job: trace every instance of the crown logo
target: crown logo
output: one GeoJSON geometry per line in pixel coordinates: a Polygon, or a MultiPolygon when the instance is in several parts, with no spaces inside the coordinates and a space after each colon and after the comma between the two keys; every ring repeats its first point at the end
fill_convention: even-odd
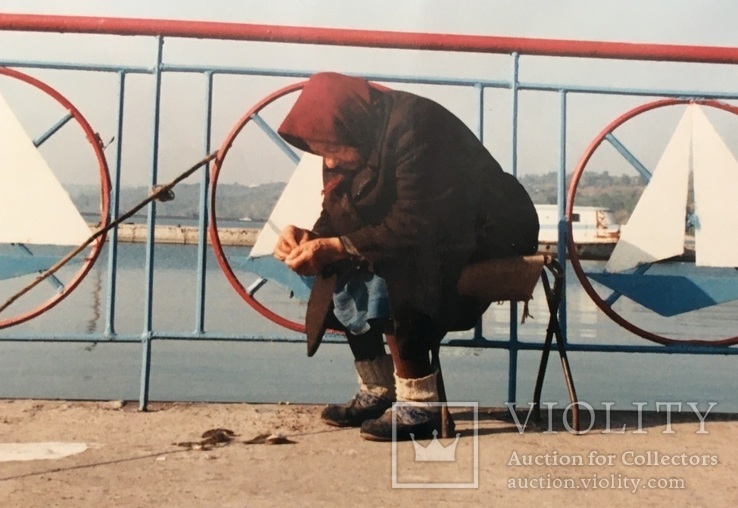
{"type": "Polygon", "coordinates": [[[413,433],[409,433],[415,450],[415,462],[456,462],[456,449],[461,433],[457,433],[454,441],[445,448],[437,438],[438,431],[434,429],[432,433],[434,438],[426,448],[416,441],[413,433]]]}

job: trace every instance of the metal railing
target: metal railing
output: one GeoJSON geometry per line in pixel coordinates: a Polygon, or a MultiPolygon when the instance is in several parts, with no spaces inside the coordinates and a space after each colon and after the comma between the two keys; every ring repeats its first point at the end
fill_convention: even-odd
{"type": "MultiPolygon", "coordinates": [[[[571,97],[581,95],[639,97],[668,97],[735,100],[738,94],[714,89],[659,89],[654,87],[589,85],[580,83],[525,80],[521,79],[521,57],[538,57],[648,61],[735,66],[738,62],[738,49],[731,48],[532,39],[500,37],[273,26],[209,22],[0,14],[0,32],[54,33],[123,36],[127,38],[154,37],[156,42],[151,65],[76,63],[54,59],[38,61],[0,57],[0,66],[33,72],[98,73],[116,76],[115,127],[116,152],[110,159],[112,185],[110,215],[113,220],[121,214],[119,199],[124,168],[123,141],[129,135],[125,127],[129,84],[133,76],[149,76],[153,101],[150,113],[151,150],[147,186],[160,184],[160,140],[168,134],[161,129],[164,74],[199,75],[204,82],[201,154],[209,154],[214,148],[213,108],[217,79],[229,76],[257,78],[305,78],[322,68],[285,68],[261,66],[172,63],[165,56],[165,41],[176,39],[238,41],[242,44],[297,45],[301,47],[332,46],[343,48],[363,48],[504,55],[508,74],[486,78],[444,77],[359,71],[349,68],[336,70],[360,74],[371,80],[420,86],[430,85],[474,92],[474,128],[481,140],[486,138],[488,95],[490,90],[504,90],[509,110],[509,164],[503,164],[514,174],[518,174],[520,115],[520,94],[525,91],[556,94],[558,106],[558,156],[552,166],[556,165],[559,226],[558,259],[566,264],[566,182],[570,119],[568,115],[571,97]]],[[[154,326],[153,315],[156,270],[154,232],[157,221],[157,205],[151,204],[147,211],[148,238],[145,247],[145,273],[142,294],[144,313],[141,333],[121,333],[117,332],[118,240],[115,229],[108,237],[105,331],[99,332],[42,331],[18,332],[12,326],[2,331],[0,341],[83,342],[141,343],[143,353],[140,388],[140,407],[145,409],[149,398],[152,341],[162,340],[300,341],[288,334],[230,333],[205,325],[208,245],[206,232],[211,212],[208,201],[210,184],[209,173],[205,168],[200,175],[196,275],[195,330],[165,331],[154,326]]],[[[517,307],[511,306],[509,314],[509,337],[505,340],[486,340],[479,326],[470,345],[509,350],[508,400],[516,401],[518,352],[541,349],[541,342],[518,340],[517,307]]],[[[569,351],[628,352],[706,354],[736,354],[737,349],[685,344],[669,345],[592,344],[569,342],[569,351]]],[[[567,315],[565,301],[561,311],[561,325],[566,337],[567,315]]],[[[62,125],[49,128],[49,136],[62,125]]],[[[385,59],[398,53],[383,53],[385,59]]],[[[263,119],[255,118],[264,129],[263,119]]]]}

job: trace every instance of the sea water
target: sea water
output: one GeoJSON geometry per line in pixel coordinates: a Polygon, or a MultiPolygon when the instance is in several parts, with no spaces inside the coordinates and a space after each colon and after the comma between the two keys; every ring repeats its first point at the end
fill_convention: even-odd
{"type": "MultiPolygon", "coordinates": [[[[107,247],[78,288],[56,307],[23,324],[0,330],[0,339],[20,338],[0,341],[0,398],[139,399],[145,349],[142,340],[149,324],[159,337],[151,342],[150,400],[223,401],[324,403],[348,400],[357,387],[349,348],[337,337],[324,344],[313,358],[307,358],[302,336],[270,321],[247,304],[228,281],[209,246],[205,252],[203,329],[209,336],[242,338],[230,341],[198,339],[198,247],[158,244],[154,250],[153,290],[148,297],[145,244],[119,244],[113,306],[111,300],[107,247]],[[35,337],[67,338],[73,335],[89,337],[91,341],[53,342],[35,337]],[[125,338],[128,343],[113,343],[109,337],[125,338]],[[151,298],[151,312],[145,302],[151,298]]],[[[705,410],[709,401],[719,403],[713,411],[737,411],[738,401],[733,389],[736,358],[730,356],[633,353],[569,352],[578,398],[599,409],[611,401],[616,409],[635,409],[634,403],[647,402],[646,409],[656,409],[656,402],[674,401],[697,402],[705,410]]],[[[504,349],[443,347],[442,362],[449,399],[498,406],[507,401],[510,352],[504,349]]],[[[566,288],[568,341],[573,344],[649,345],[653,344],[625,330],[596,307],[569,267],[566,288]]],[[[616,309],[641,328],[681,338],[703,336],[723,338],[735,335],[735,305],[725,304],[702,314],[666,319],[623,299],[616,309]]],[[[541,343],[548,325],[545,298],[539,284],[529,309],[533,317],[517,328],[520,341],[541,343]]],[[[519,352],[516,398],[521,405],[530,401],[541,352],[519,352]]],[[[269,309],[299,321],[304,312],[305,302],[295,302],[282,288],[268,287],[256,294],[269,309]]],[[[569,401],[555,348],[550,357],[543,399],[563,407],[569,401]]],[[[484,337],[497,340],[508,340],[510,306],[493,304],[483,320],[484,337]]],[[[235,267],[248,255],[248,248],[227,248],[226,256],[235,267]]],[[[245,286],[257,277],[236,267],[237,279],[245,286]]],[[[449,338],[470,338],[471,332],[456,332],[449,338]]],[[[589,269],[598,269],[597,261],[588,263],[589,269]]],[[[7,299],[7,286],[0,296],[7,299]]]]}

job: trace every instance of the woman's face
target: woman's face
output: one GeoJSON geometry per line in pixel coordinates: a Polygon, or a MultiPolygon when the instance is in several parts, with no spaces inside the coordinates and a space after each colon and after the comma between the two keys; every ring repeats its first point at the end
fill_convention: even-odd
{"type": "Polygon", "coordinates": [[[349,146],[315,142],[307,142],[310,148],[314,154],[323,157],[326,168],[331,170],[336,169],[349,171],[358,169],[363,166],[365,162],[358,149],[349,146]]]}

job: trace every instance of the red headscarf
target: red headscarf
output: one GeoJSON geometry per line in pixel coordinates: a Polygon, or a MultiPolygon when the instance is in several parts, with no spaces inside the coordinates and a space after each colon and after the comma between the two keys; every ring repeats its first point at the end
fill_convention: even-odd
{"type": "Polygon", "coordinates": [[[313,75],[307,82],[297,100],[278,130],[278,132],[287,142],[304,151],[310,151],[306,141],[311,141],[356,147],[362,155],[368,156],[375,143],[378,117],[377,105],[379,90],[364,79],[326,72],[313,75]]]}

